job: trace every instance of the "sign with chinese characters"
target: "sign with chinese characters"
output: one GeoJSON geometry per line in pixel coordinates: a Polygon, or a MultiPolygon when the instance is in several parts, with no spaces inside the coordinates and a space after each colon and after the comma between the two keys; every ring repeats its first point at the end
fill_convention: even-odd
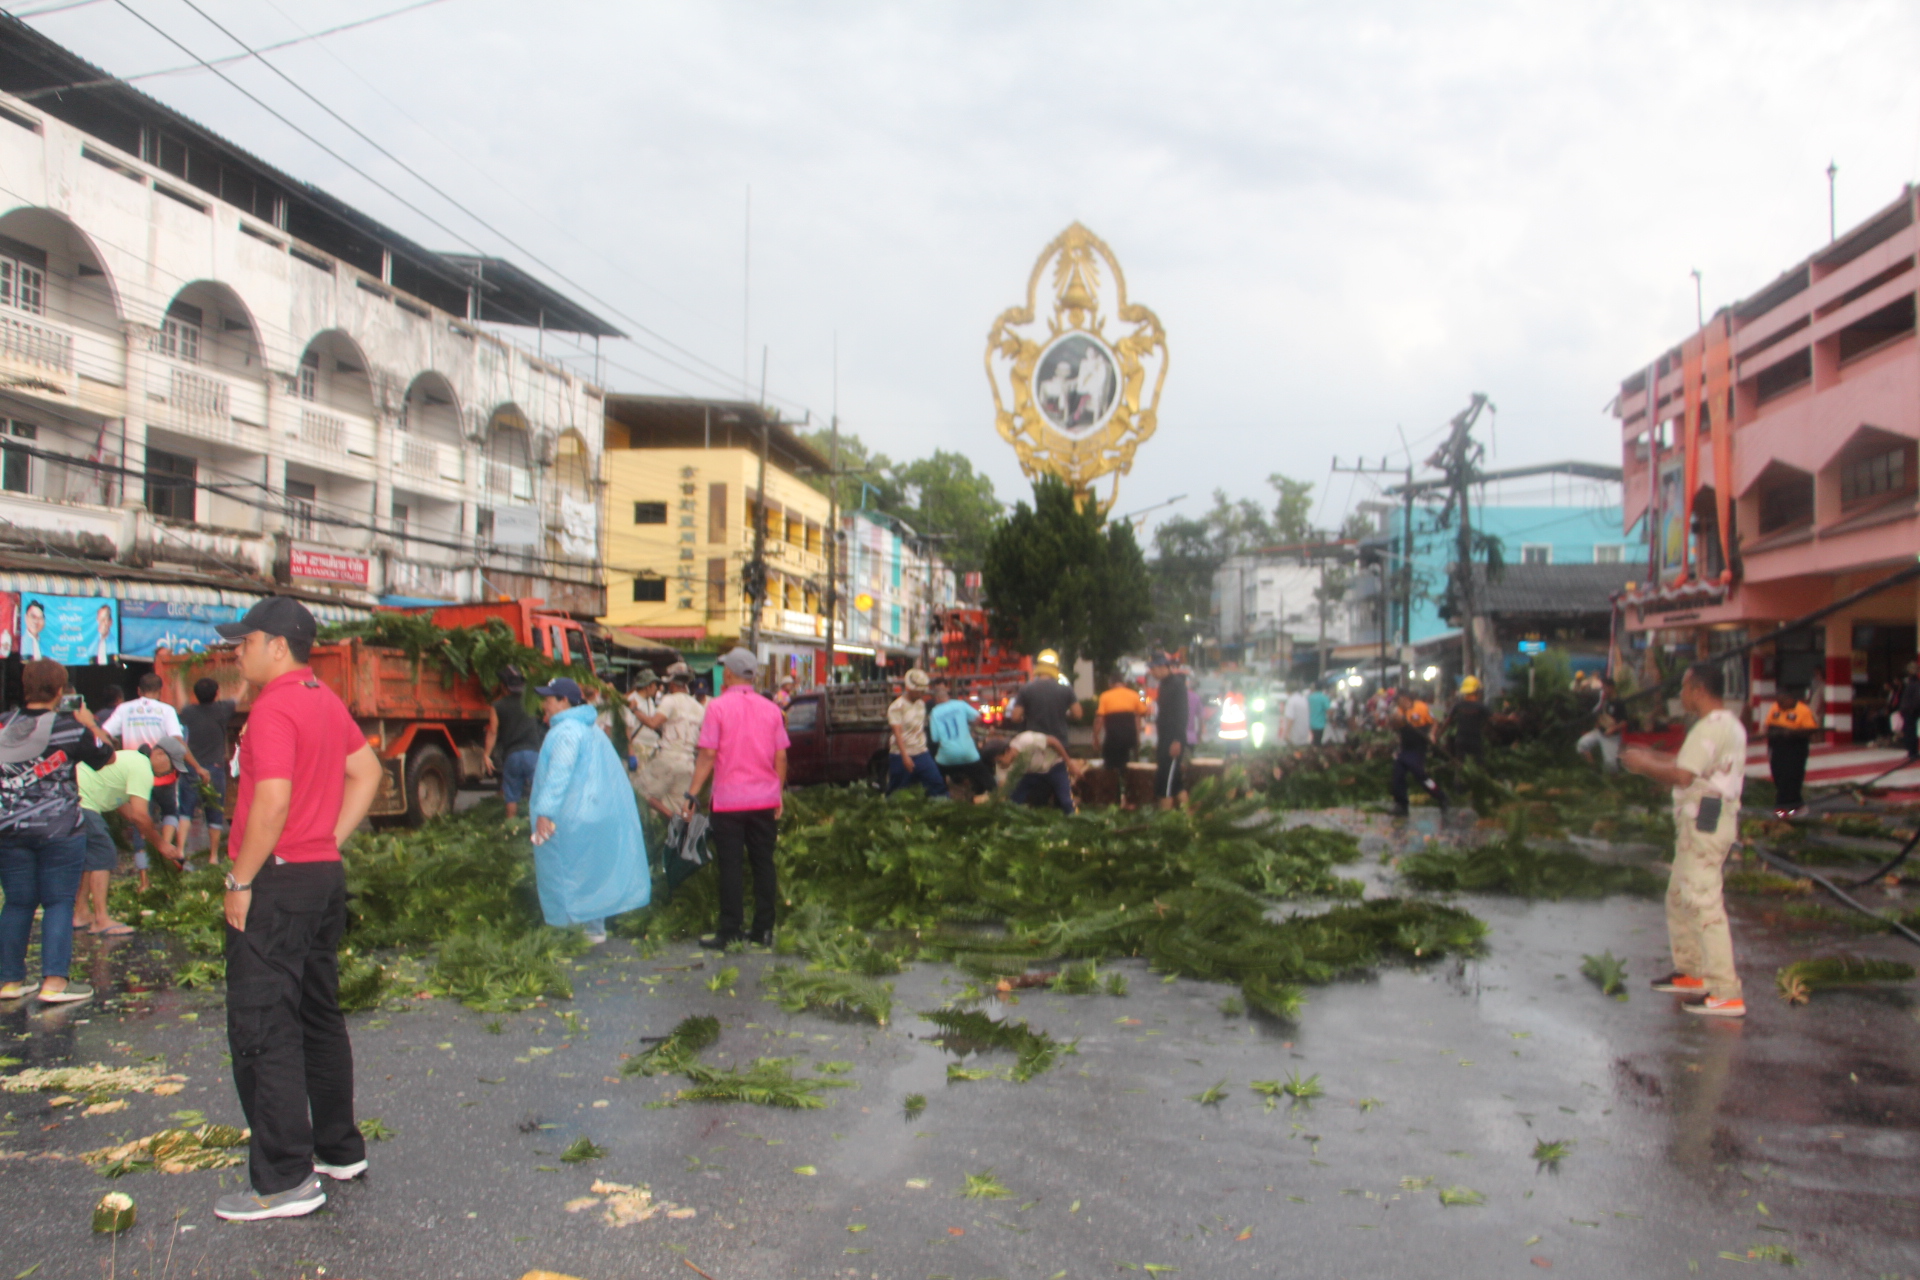
{"type": "Polygon", "coordinates": [[[1119,477],[1130,470],[1136,448],[1153,434],[1168,360],[1164,331],[1153,311],[1129,301],[1124,276],[1111,248],[1076,221],[1042,252],[1030,275],[1025,303],[1002,312],[990,331],[986,362],[1000,433],[1015,449],[1025,475],[1054,474],[1090,498],[1095,480],[1113,474],[1115,488],[1100,505],[1111,507],[1119,477]],[[1044,275],[1052,295],[1050,314],[1041,317],[1040,285],[1044,275]]]}
{"type": "Polygon", "coordinates": [[[293,577],[316,581],[367,587],[371,579],[371,560],[366,556],[294,546],[290,550],[289,572],[293,577]]]}

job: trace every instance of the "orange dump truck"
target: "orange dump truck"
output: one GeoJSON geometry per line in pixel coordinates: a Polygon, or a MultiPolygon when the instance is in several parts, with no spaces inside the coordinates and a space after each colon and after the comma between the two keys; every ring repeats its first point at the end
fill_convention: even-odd
{"type": "MultiPolygon", "coordinates": [[[[317,677],[342,698],[381,760],[386,773],[369,815],[377,819],[402,820],[414,825],[451,811],[459,787],[482,782],[484,737],[491,698],[476,676],[454,678],[430,658],[417,663],[402,650],[355,639],[314,645],[310,663],[317,677]]],[[[570,618],[540,611],[541,600],[519,600],[403,611],[427,616],[448,630],[480,625],[495,617],[508,625],[521,643],[559,661],[594,670],[582,624],[570,618]]],[[[167,683],[161,697],[179,707],[193,702],[192,685],[208,676],[220,684],[220,696],[237,702],[232,732],[241,731],[254,691],[241,677],[232,648],[220,645],[198,655],[158,654],[154,668],[167,683]]]]}

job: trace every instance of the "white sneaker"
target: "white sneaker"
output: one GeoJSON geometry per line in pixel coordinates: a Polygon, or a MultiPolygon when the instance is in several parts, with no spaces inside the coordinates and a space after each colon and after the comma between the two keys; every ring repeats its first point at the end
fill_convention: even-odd
{"type": "Polygon", "coordinates": [[[364,1173],[368,1167],[368,1163],[365,1159],[346,1165],[331,1165],[315,1158],[313,1165],[315,1172],[339,1181],[350,1180],[364,1173]]]}

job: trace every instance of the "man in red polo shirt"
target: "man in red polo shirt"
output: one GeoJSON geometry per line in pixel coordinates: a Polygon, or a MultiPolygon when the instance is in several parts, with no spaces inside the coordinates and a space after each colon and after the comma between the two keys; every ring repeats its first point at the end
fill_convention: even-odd
{"type": "Polygon", "coordinates": [[[224,638],[237,642],[238,670],[256,690],[238,752],[239,776],[225,894],[228,1030],[234,1080],[250,1129],[250,1191],[221,1196],[215,1214],[233,1220],[301,1216],[326,1203],[318,1174],[348,1180],[366,1169],[365,1145],[354,1119],[352,1050],[338,999],[338,944],[345,927],[345,885],[339,845],[362,821],[380,784],[382,767],[343,702],[306,666],[317,629],[310,611],[291,597],[271,597],[258,602],[241,620],[217,627],[224,638]]]}
{"type": "Polygon", "coordinates": [[[700,730],[693,779],[684,801],[688,817],[710,776],[713,782],[711,833],[720,885],[719,919],[716,934],[700,939],[700,946],[720,950],[740,941],[771,945],[778,895],[774,853],[787,769],[788,737],[782,710],[753,687],[760,670],[756,656],[746,648],[734,648],[721,659],[727,677],[724,692],[708,704],[700,730]],[[744,933],[744,861],[751,858],[755,895],[755,914],[751,933],[744,933]]]}

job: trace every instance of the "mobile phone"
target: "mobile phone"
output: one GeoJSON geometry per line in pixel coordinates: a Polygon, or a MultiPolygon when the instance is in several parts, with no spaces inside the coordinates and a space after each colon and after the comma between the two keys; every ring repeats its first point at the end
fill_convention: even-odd
{"type": "Polygon", "coordinates": [[[1712,833],[1717,831],[1722,812],[1723,804],[1722,798],[1718,796],[1707,796],[1700,799],[1695,824],[1696,830],[1703,833],[1712,833]]]}
{"type": "Polygon", "coordinates": [[[57,704],[57,710],[64,713],[71,713],[85,704],[82,695],[75,693],[70,693],[63,696],[57,704]]]}

